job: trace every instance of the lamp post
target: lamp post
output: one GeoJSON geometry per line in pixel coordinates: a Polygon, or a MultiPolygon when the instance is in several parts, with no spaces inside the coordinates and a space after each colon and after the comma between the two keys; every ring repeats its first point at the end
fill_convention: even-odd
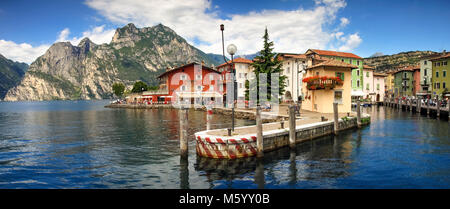
{"type": "Polygon", "coordinates": [[[305,70],[306,66],[307,65],[302,63],[302,64],[299,65],[303,68],[302,69],[297,71],[297,77],[298,82],[297,91],[297,100],[298,112],[298,116],[300,116],[301,107],[302,101],[302,97],[299,92],[300,86],[302,86],[303,80],[302,82],[303,77],[306,72],[305,70]],[[302,76],[300,80],[300,77],[298,75],[299,74],[303,75],[302,76]]]}
{"type": "Polygon", "coordinates": [[[231,130],[234,131],[235,121],[235,116],[234,118],[235,112],[235,103],[237,99],[237,89],[236,74],[236,70],[234,67],[234,54],[236,53],[237,49],[237,47],[233,44],[228,45],[227,47],[227,51],[231,56],[231,63],[229,63],[226,59],[224,51],[224,37],[223,33],[224,29],[224,25],[222,24],[220,25],[220,29],[222,33],[222,40],[223,54],[224,62],[230,65],[230,70],[232,73],[232,78],[233,95],[232,114],[232,125],[231,130]]]}

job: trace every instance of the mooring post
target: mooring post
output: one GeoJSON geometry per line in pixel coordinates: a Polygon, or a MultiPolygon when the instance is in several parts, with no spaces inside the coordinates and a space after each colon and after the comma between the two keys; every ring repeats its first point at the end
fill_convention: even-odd
{"type": "Polygon", "coordinates": [[[448,114],[448,118],[449,120],[448,121],[450,122],[450,100],[447,100],[447,106],[448,114]]]}
{"type": "Polygon", "coordinates": [[[358,128],[361,128],[362,124],[361,126],[361,106],[360,101],[358,98],[357,105],[357,124],[358,128]]]}
{"type": "Polygon", "coordinates": [[[257,105],[256,112],[256,117],[257,135],[257,157],[260,158],[264,156],[263,143],[263,131],[261,115],[261,109],[260,105],[257,105]]]}
{"type": "Polygon", "coordinates": [[[427,116],[431,115],[430,114],[430,99],[428,99],[427,102],[427,116]]]}
{"type": "Polygon", "coordinates": [[[294,105],[290,105],[289,108],[289,142],[290,148],[295,148],[296,138],[296,124],[295,111],[295,107],[294,105]]]}
{"type": "Polygon", "coordinates": [[[187,126],[188,120],[188,108],[184,107],[181,107],[179,111],[180,129],[179,138],[180,136],[180,156],[183,157],[187,158],[188,156],[188,139],[187,130],[188,124],[187,126]]]}
{"type": "Polygon", "coordinates": [[[410,104],[410,111],[412,114],[413,110],[413,99],[411,99],[409,100],[410,104]]]}
{"type": "Polygon", "coordinates": [[[207,106],[206,116],[207,124],[207,130],[211,130],[212,114],[212,108],[209,106],[207,106]]]}
{"type": "Polygon", "coordinates": [[[439,119],[440,115],[440,101],[438,98],[436,101],[436,109],[437,119],[439,119]]]}
{"type": "Polygon", "coordinates": [[[337,135],[338,135],[339,131],[339,124],[338,109],[338,103],[336,102],[333,103],[334,120],[334,134],[337,135]]]}
{"type": "Polygon", "coordinates": [[[421,103],[420,99],[416,99],[416,111],[415,109],[416,114],[418,111],[420,115],[420,101],[421,103]]]}

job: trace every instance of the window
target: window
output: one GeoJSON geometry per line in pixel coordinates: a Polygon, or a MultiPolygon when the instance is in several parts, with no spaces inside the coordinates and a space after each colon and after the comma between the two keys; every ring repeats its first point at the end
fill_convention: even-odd
{"type": "Polygon", "coordinates": [[[427,61],[424,61],[424,65],[427,65],[427,61]]]}
{"type": "Polygon", "coordinates": [[[242,88],[242,83],[239,83],[239,88],[242,88]]]}
{"type": "Polygon", "coordinates": [[[443,77],[446,77],[446,71],[443,71],[443,77]]]}
{"type": "Polygon", "coordinates": [[[369,84],[366,84],[366,90],[369,90],[370,88],[369,84]]]}
{"type": "Polygon", "coordinates": [[[201,75],[197,74],[196,77],[197,80],[201,80],[202,79],[201,75]]]}
{"type": "Polygon", "coordinates": [[[380,84],[378,82],[377,86],[377,90],[380,90],[380,84]]]}
{"type": "Polygon", "coordinates": [[[340,78],[343,82],[344,80],[344,73],[342,72],[336,72],[336,77],[340,78]]]}
{"type": "Polygon", "coordinates": [[[445,82],[441,83],[444,84],[442,86],[444,90],[446,87],[446,83],[445,82]]]}
{"type": "Polygon", "coordinates": [[[369,72],[366,72],[366,77],[369,77],[369,72]]]}
{"type": "Polygon", "coordinates": [[[440,66],[441,63],[439,62],[438,61],[437,66],[440,66]]]}
{"type": "Polygon", "coordinates": [[[290,67],[288,67],[287,70],[287,74],[291,73],[290,72],[290,67]]]}
{"type": "Polygon", "coordinates": [[[440,77],[439,76],[439,72],[437,70],[436,72],[436,78],[440,77]]]}
{"type": "Polygon", "coordinates": [[[361,62],[357,61],[357,65],[360,65],[360,63],[361,62]]]}
{"type": "Polygon", "coordinates": [[[343,103],[342,100],[343,97],[342,94],[343,93],[342,90],[335,90],[334,93],[334,102],[339,103],[337,104],[341,104],[343,103]]]}
{"type": "Polygon", "coordinates": [[[181,75],[181,80],[186,80],[186,75],[181,75]]]}
{"type": "Polygon", "coordinates": [[[184,86],[181,86],[181,91],[186,91],[186,86],[182,85],[184,86]]]}
{"type": "Polygon", "coordinates": [[[437,89],[440,89],[440,83],[436,83],[437,87],[437,89]]]}
{"type": "Polygon", "coordinates": [[[196,87],[197,92],[198,91],[202,91],[202,87],[203,86],[199,85],[197,86],[196,87]]]}
{"type": "Polygon", "coordinates": [[[342,62],[344,62],[344,59],[341,59],[342,62]]]}
{"type": "Polygon", "coordinates": [[[357,85],[358,89],[360,86],[360,82],[361,81],[357,80],[357,85]]]}
{"type": "Polygon", "coordinates": [[[289,86],[289,79],[286,79],[286,85],[289,86]]]}
{"type": "Polygon", "coordinates": [[[447,65],[447,61],[444,61],[443,64],[443,66],[446,66],[447,65]]]}
{"type": "Polygon", "coordinates": [[[358,69],[357,72],[357,76],[360,76],[360,73],[358,69]]]}
{"type": "Polygon", "coordinates": [[[209,77],[211,82],[212,81],[214,80],[214,75],[210,74],[209,77]]]}
{"type": "Polygon", "coordinates": [[[245,79],[249,78],[247,77],[248,75],[246,72],[244,75],[245,79]]]}
{"type": "MultiPolygon", "coordinates": [[[[425,67],[424,72],[425,77],[427,74],[427,69],[425,67]]],[[[425,62],[426,62],[426,61],[425,60],[425,62]]]]}

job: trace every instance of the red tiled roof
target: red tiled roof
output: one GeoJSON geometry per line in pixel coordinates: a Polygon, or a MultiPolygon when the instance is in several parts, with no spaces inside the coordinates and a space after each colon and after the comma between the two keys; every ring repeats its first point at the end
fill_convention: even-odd
{"type": "Polygon", "coordinates": [[[344,52],[331,51],[327,50],[309,49],[310,50],[320,55],[325,56],[329,56],[346,57],[351,58],[362,59],[362,58],[352,53],[344,52]]]}
{"type": "MultiPolygon", "coordinates": [[[[236,63],[245,63],[250,64],[254,62],[251,60],[240,57],[233,59],[233,62],[236,63]]],[[[229,63],[224,63],[222,64],[217,66],[217,68],[227,65],[229,65],[229,63]]]]}
{"type": "Polygon", "coordinates": [[[365,69],[374,70],[375,68],[371,66],[367,65],[363,65],[363,69],[365,69]]]}
{"type": "Polygon", "coordinates": [[[435,61],[446,58],[450,58],[450,53],[446,53],[445,55],[440,54],[442,55],[436,58],[430,59],[430,61],[435,61]]]}
{"type": "Polygon", "coordinates": [[[279,53],[279,58],[277,59],[282,60],[283,60],[283,57],[289,58],[300,59],[306,59],[306,55],[304,54],[297,54],[283,53],[279,53]]]}
{"type": "MultiPolygon", "coordinates": [[[[169,70],[163,73],[156,78],[160,78],[169,73],[182,68],[187,67],[191,65],[196,65],[194,64],[200,65],[200,64],[196,62],[191,62],[193,63],[184,64],[186,65],[176,67],[169,70]]],[[[220,72],[204,65],[202,65],[202,69],[207,69],[213,72],[221,74],[220,73],[220,72]]]]}
{"type": "Polygon", "coordinates": [[[382,73],[378,73],[374,72],[373,75],[375,76],[386,77],[387,75],[388,74],[382,73]]]}

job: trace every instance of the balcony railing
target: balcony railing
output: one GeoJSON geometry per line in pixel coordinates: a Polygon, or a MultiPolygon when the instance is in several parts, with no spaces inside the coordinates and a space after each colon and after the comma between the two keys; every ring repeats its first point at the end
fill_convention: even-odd
{"type": "Polygon", "coordinates": [[[317,76],[313,77],[308,77],[302,80],[307,83],[307,89],[310,90],[330,89],[334,89],[335,87],[336,86],[341,85],[344,83],[343,82],[340,78],[334,77],[325,77],[327,76],[320,77],[317,76]]]}

